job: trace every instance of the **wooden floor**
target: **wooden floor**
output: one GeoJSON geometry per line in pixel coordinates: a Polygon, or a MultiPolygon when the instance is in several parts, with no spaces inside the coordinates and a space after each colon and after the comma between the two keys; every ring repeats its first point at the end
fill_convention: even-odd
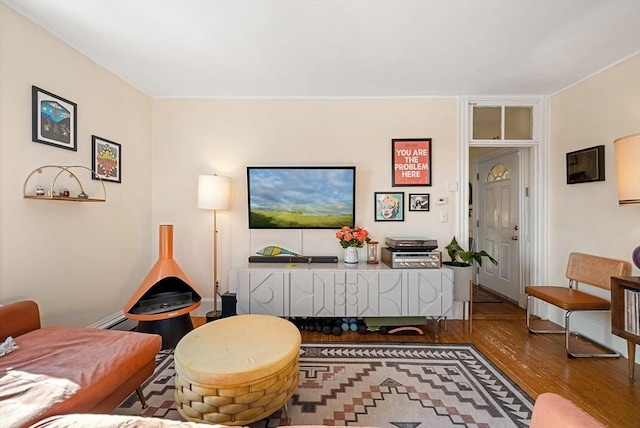
{"type": "MultiPolygon", "coordinates": [[[[524,310],[508,303],[474,303],[473,332],[469,334],[469,321],[447,320],[447,331],[440,331],[438,343],[472,343],[511,379],[533,398],[544,392],[555,392],[569,399],[609,427],[640,427],[640,367],[636,366],[636,382],[629,382],[627,360],[623,358],[567,358],[564,346],[564,334],[530,335],[526,328],[524,310]]],[[[435,321],[430,321],[423,327],[424,335],[384,335],[373,332],[362,334],[355,332],[346,332],[339,336],[327,335],[320,332],[301,331],[303,342],[418,342],[435,343],[435,321]]],[[[589,348],[590,344],[578,338],[576,344],[589,348]]],[[[202,325],[204,319],[194,319],[194,325],[202,325]]]]}

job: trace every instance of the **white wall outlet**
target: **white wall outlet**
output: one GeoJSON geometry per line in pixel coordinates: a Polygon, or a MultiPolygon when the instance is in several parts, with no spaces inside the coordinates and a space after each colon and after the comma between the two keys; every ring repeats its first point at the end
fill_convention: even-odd
{"type": "Polygon", "coordinates": [[[458,191],[458,182],[456,181],[452,181],[454,182],[448,182],[447,188],[448,186],[448,191],[458,191]]]}
{"type": "Polygon", "coordinates": [[[435,202],[436,205],[446,205],[447,203],[447,197],[443,196],[437,196],[435,202]]]}
{"type": "Polygon", "coordinates": [[[440,221],[441,223],[445,223],[448,222],[448,212],[446,211],[441,211],[440,214],[440,221]]]}

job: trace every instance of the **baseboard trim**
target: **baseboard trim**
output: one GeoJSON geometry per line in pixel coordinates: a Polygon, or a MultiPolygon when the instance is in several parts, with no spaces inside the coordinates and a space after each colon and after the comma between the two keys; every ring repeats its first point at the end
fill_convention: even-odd
{"type": "Polygon", "coordinates": [[[109,329],[120,323],[121,323],[127,319],[124,315],[124,311],[122,310],[109,316],[95,323],[88,326],[90,328],[105,329],[109,329]]]}

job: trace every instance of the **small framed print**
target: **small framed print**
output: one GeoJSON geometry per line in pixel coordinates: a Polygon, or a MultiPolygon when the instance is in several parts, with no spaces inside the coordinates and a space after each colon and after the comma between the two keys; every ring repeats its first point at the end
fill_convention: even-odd
{"type": "Polygon", "coordinates": [[[605,181],[604,145],[600,145],[589,148],[566,153],[566,176],[567,184],[572,184],[597,181],[605,181]]]}
{"type": "Polygon", "coordinates": [[[404,192],[374,192],[375,204],[375,221],[404,221],[404,192]]]}
{"type": "Polygon", "coordinates": [[[93,179],[121,183],[121,175],[122,171],[121,158],[121,145],[112,141],[107,140],[94,135],[92,137],[92,163],[93,179]]]}
{"type": "Polygon", "coordinates": [[[409,194],[409,211],[430,211],[430,194],[409,194]]]}
{"type": "Polygon", "coordinates": [[[431,176],[432,158],[432,138],[424,138],[422,139],[392,139],[392,187],[407,186],[432,186],[431,176]]]}
{"type": "Polygon", "coordinates": [[[57,147],[69,150],[77,151],[77,104],[32,85],[32,141],[57,147]]]}

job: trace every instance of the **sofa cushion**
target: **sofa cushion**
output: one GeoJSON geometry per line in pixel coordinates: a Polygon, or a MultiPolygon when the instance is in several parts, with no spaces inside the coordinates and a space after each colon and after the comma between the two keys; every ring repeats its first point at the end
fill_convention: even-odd
{"type": "Polygon", "coordinates": [[[74,412],[88,412],[151,361],[159,351],[161,339],[158,335],[87,328],[61,327],[49,327],[28,332],[15,338],[19,349],[0,358],[0,419],[9,426],[21,426],[50,415],[74,412]],[[45,389],[39,389],[43,382],[59,387],[56,394],[47,394],[45,389]],[[25,403],[31,410],[25,414],[24,409],[25,403]]]}
{"type": "Polygon", "coordinates": [[[62,416],[54,416],[43,420],[33,425],[31,428],[85,428],[89,427],[94,428],[227,428],[223,425],[209,424],[204,424],[163,419],[154,417],[148,417],[117,415],[87,414],[71,414],[62,416]]]}

